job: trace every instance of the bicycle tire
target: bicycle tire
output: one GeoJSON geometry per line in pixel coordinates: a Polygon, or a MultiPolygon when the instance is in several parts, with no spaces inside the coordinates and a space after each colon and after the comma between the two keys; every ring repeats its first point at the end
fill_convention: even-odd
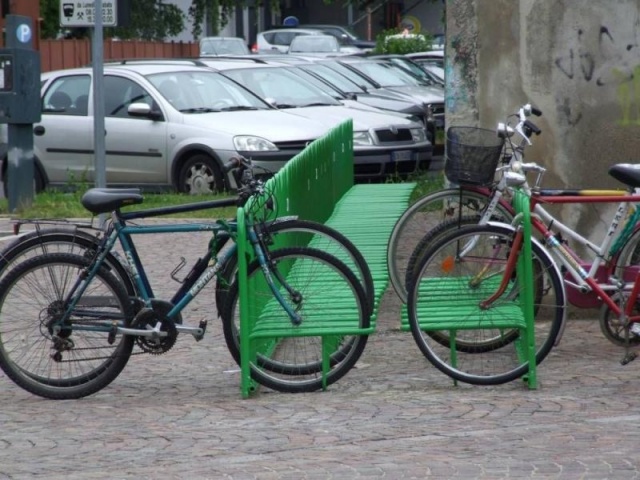
{"type": "MultiPolygon", "coordinates": [[[[35,230],[18,237],[0,252],[0,275],[17,263],[37,255],[52,253],[76,253],[91,259],[100,241],[95,235],[82,230],[59,228],[48,228],[35,230]]],[[[126,290],[131,297],[136,296],[136,290],[135,285],[129,274],[127,269],[115,255],[109,253],[104,260],[105,267],[114,274],[117,279],[121,280],[126,290]]]]}
{"type": "MultiPolygon", "coordinates": [[[[466,217],[475,217],[479,219],[483,211],[490,201],[490,191],[484,188],[464,186],[439,190],[422,197],[410,206],[397,221],[390,236],[387,251],[387,263],[391,285],[403,303],[407,303],[407,291],[405,283],[408,255],[413,252],[424,235],[437,225],[445,220],[466,217]],[[460,209],[461,200],[464,207],[460,209]]],[[[513,217],[513,210],[509,203],[501,200],[496,208],[495,220],[510,222],[513,217]]]]}
{"type": "MultiPolygon", "coordinates": [[[[306,270],[322,274],[322,286],[327,290],[319,292],[316,287],[320,284],[302,275],[296,276],[294,287],[308,303],[295,309],[303,314],[303,321],[313,321],[313,309],[318,310],[322,306],[334,305],[333,298],[327,303],[327,297],[317,297],[317,293],[334,295],[340,291],[340,299],[328,315],[348,315],[359,328],[366,329],[370,324],[370,319],[366,312],[366,298],[363,288],[353,273],[343,262],[324,252],[307,247],[288,247],[269,252],[272,268],[290,268],[292,264],[283,262],[301,262],[312,263],[314,269],[306,270]]],[[[291,393],[315,391],[323,387],[322,370],[322,339],[318,336],[298,336],[280,339],[275,357],[259,353],[251,366],[251,375],[255,381],[274,390],[291,393]]],[[[336,335],[338,345],[331,355],[329,371],[326,380],[327,385],[335,382],[344,376],[358,361],[367,343],[368,335],[336,335]]],[[[223,331],[227,345],[235,360],[240,364],[240,333],[237,327],[239,320],[238,297],[238,283],[236,279],[229,290],[223,322],[223,331]]],[[[255,259],[248,267],[248,280],[253,283],[252,298],[263,297],[274,301],[284,323],[292,321],[273,298],[272,293],[262,280],[263,274],[259,262],[255,259]]],[[[250,324],[255,322],[256,318],[249,318],[250,324]]],[[[297,263],[296,268],[302,267],[297,263]]]]}
{"type": "Polygon", "coordinates": [[[106,269],[100,268],[81,300],[81,306],[72,320],[80,324],[82,315],[86,318],[94,307],[99,308],[90,315],[99,315],[106,327],[104,332],[73,329],[73,325],[66,325],[57,339],[65,345],[55,350],[52,332],[47,324],[62,308],[61,302],[80,271],[89,266],[91,262],[82,256],[68,253],[50,253],[25,260],[9,271],[0,282],[0,367],[13,382],[33,394],[50,399],[77,399],[97,392],[112,382],[125,367],[131,354],[134,343],[134,337],[117,334],[110,343],[108,326],[117,321],[128,327],[133,314],[131,301],[121,282],[106,269]]]}
{"type": "MultiPolygon", "coordinates": [[[[319,222],[299,219],[288,219],[267,224],[268,233],[277,237],[285,234],[298,236],[289,241],[294,242],[302,242],[330,254],[344,262],[356,275],[361,283],[366,294],[369,316],[373,313],[375,299],[373,278],[369,267],[361,252],[347,237],[337,230],[319,222]]],[[[225,294],[235,275],[237,268],[237,257],[232,255],[221,269],[219,278],[223,280],[216,283],[216,302],[219,312],[224,311],[225,294]]],[[[275,239],[275,247],[282,246],[287,240],[282,237],[275,239]]]]}
{"type": "MultiPolygon", "coordinates": [[[[455,349],[455,356],[450,345],[444,346],[430,336],[428,311],[435,303],[444,299],[449,303],[447,313],[461,317],[448,320],[447,333],[461,334],[463,341],[482,345],[485,339],[495,342],[496,337],[514,330],[502,320],[514,314],[515,300],[520,296],[519,289],[525,282],[518,279],[515,272],[508,289],[492,308],[483,309],[478,306],[479,301],[487,298],[496,291],[496,283],[503,279],[501,268],[504,264],[516,230],[507,225],[487,224],[461,227],[442,238],[425,253],[417,269],[418,274],[409,291],[408,304],[409,322],[412,334],[420,350],[435,367],[455,380],[476,385],[494,385],[509,382],[528,372],[528,361],[518,356],[519,343],[510,339],[500,348],[467,350],[455,349]],[[460,246],[474,245],[461,261],[458,254],[460,246]],[[481,274],[483,283],[470,282],[468,278],[477,278],[481,274]]],[[[562,328],[565,310],[565,295],[561,276],[551,257],[537,241],[532,241],[532,260],[541,266],[536,273],[541,279],[533,279],[535,285],[543,285],[543,293],[533,292],[536,299],[534,328],[537,364],[543,361],[551,350],[562,328]]]]}

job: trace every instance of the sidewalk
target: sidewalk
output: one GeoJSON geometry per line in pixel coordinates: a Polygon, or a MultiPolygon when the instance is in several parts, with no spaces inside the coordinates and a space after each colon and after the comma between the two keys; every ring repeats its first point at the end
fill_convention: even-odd
{"type": "MultiPolygon", "coordinates": [[[[377,333],[371,337],[358,366],[325,392],[292,395],[262,390],[247,400],[241,398],[239,370],[226,349],[215,307],[212,287],[208,287],[185,316],[185,323],[196,324],[203,317],[210,319],[206,337],[199,343],[184,335],[165,356],[134,356],[122,374],[105,390],[79,401],[47,401],[24,392],[0,373],[0,446],[0,478],[131,479],[296,479],[511,478],[621,479],[640,478],[640,456],[635,441],[640,439],[639,361],[621,367],[622,351],[603,338],[596,320],[571,319],[561,343],[538,368],[538,389],[530,390],[520,381],[494,387],[454,386],[450,379],[432,367],[420,353],[409,332],[400,332],[400,303],[390,290],[383,298],[377,333]]],[[[178,287],[168,276],[182,256],[194,260],[209,237],[199,235],[141,236],[139,246],[160,295],[178,287]]],[[[587,311],[588,318],[597,318],[597,311],[587,311]]]]}

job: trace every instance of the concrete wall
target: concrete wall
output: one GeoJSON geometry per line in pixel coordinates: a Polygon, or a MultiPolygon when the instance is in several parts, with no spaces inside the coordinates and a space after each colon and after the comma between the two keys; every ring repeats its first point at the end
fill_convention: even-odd
{"type": "MultiPolygon", "coordinates": [[[[448,126],[469,124],[492,128],[520,105],[529,102],[541,109],[544,116],[535,121],[544,132],[534,140],[535,146],[528,150],[528,158],[543,164],[551,171],[545,178],[544,186],[597,187],[621,187],[606,174],[610,164],[625,162],[640,164],[640,1],[630,0],[447,0],[447,82],[446,101],[448,126]]],[[[602,222],[588,209],[563,215],[582,227],[598,229],[602,222]]]]}

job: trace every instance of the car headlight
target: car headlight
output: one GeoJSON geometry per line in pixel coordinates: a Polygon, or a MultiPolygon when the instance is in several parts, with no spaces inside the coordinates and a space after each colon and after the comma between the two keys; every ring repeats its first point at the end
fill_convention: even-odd
{"type": "Polygon", "coordinates": [[[371,136],[368,131],[359,131],[353,133],[354,146],[359,145],[363,146],[369,145],[373,145],[373,140],[371,136]]]}
{"type": "Polygon", "coordinates": [[[411,131],[412,138],[415,143],[424,142],[427,138],[426,133],[426,129],[424,128],[413,128],[409,130],[411,131]]]}
{"type": "Polygon", "coordinates": [[[235,149],[241,151],[277,151],[278,149],[273,143],[263,138],[255,136],[237,136],[233,138],[235,149]]]}

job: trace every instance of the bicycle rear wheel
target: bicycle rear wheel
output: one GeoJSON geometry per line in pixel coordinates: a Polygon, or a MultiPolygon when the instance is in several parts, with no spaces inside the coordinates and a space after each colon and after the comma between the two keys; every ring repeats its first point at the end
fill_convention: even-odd
{"type": "MultiPolygon", "coordinates": [[[[408,208],[398,220],[395,225],[390,236],[387,251],[387,260],[390,282],[401,300],[406,304],[407,298],[407,292],[405,280],[410,254],[414,252],[420,241],[426,234],[442,222],[465,218],[469,219],[474,218],[479,219],[490,201],[491,190],[487,189],[471,187],[459,187],[440,190],[429,194],[421,198],[408,208]]],[[[513,211],[507,203],[501,201],[497,206],[492,219],[509,223],[513,217],[513,211]]]]}
{"type": "MultiPolygon", "coordinates": [[[[341,334],[338,330],[346,325],[351,329],[365,329],[369,327],[369,319],[364,291],[351,270],[334,257],[318,250],[305,247],[294,247],[269,251],[271,272],[277,271],[287,279],[288,287],[296,291],[292,297],[283,286],[278,286],[287,303],[303,318],[300,327],[292,326],[291,319],[278,302],[264,279],[264,275],[258,262],[254,261],[248,266],[248,280],[254,305],[248,316],[248,324],[254,325],[268,320],[277,328],[291,327],[285,336],[274,339],[257,341],[258,351],[257,357],[251,366],[251,373],[254,380],[272,389],[285,392],[309,392],[323,388],[322,367],[322,335],[294,336],[304,330],[337,326],[336,334],[331,336],[334,343],[330,359],[330,369],[326,376],[326,385],[334,383],[345,375],[355,364],[364,350],[369,335],[341,334]]],[[[226,342],[233,357],[240,362],[240,314],[238,300],[238,283],[236,279],[230,288],[223,317],[223,329],[226,342]]]]}
{"type": "MultiPolygon", "coordinates": [[[[505,291],[489,308],[481,308],[479,304],[494,294],[503,278],[504,268],[512,245],[515,230],[509,226],[489,225],[473,225],[453,231],[430,248],[419,262],[415,279],[409,291],[408,304],[409,323],[413,337],[421,351],[434,366],[454,379],[470,384],[487,385],[506,383],[524,375],[528,370],[528,359],[522,354],[524,341],[518,327],[524,321],[518,300],[522,298],[521,290],[529,279],[519,279],[515,271],[505,291]],[[453,340],[444,346],[438,337],[453,340]],[[455,348],[458,341],[466,348],[455,348]]],[[[532,262],[540,267],[534,269],[534,327],[536,362],[540,363],[550,352],[561,329],[565,310],[565,300],[562,280],[550,257],[538,243],[532,243],[532,262]]]]}
{"type": "Polygon", "coordinates": [[[70,316],[60,324],[66,310],[65,301],[80,272],[90,264],[89,260],[75,254],[51,253],[26,260],[9,271],[0,283],[0,368],[18,385],[33,394],[52,399],[76,399],[95,393],[113,381],[127,364],[135,340],[130,336],[110,334],[110,327],[114,324],[127,327],[132,316],[131,301],[122,284],[105,269],[101,269],[93,279],[70,316]]]}

